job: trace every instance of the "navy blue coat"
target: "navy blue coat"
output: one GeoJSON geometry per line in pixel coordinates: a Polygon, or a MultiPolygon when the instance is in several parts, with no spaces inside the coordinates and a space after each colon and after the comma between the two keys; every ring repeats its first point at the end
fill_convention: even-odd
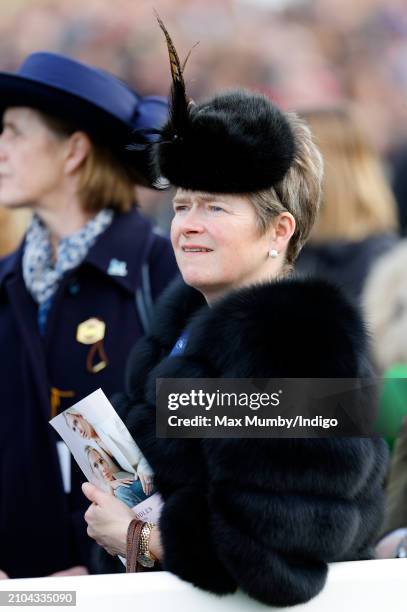
{"type": "Polygon", "coordinates": [[[59,412],[65,409],[99,387],[108,395],[121,390],[125,363],[132,345],[144,333],[139,310],[149,310],[148,295],[140,293],[142,268],[150,283],[152,302],[178,271],[169,240],[154,233],[149,222],[134,210],[129,213],[117,215],[109,228],[100,236],[81,265],[65,275],[56,295],[48,319],[44,336],[40,336],[37,321],[37,305],[25,288],[21,266],[23,247],[0,263],[0,349],[1,355],[0,386],[0,568],[13,577],[39,576],[88,562],[90,541],[87,536],[83,515],[88,503],[78,486],[85,480],[76,465],[72,465],[72,493],[64,494],[56,446],[57,435],[48,423],[51,416],[49,391],[53,387],[69,396],[60,398],[59,412]],[[76,332],[79,323],[96,316],[107,324],[104,345],[108,361],[107,367],[97,373],[88,372],[86,361],[91,346],[77,343],[76,332]],[[116,259],[128,274],[119,277],[108,272],[111,259],[116,259]]]}

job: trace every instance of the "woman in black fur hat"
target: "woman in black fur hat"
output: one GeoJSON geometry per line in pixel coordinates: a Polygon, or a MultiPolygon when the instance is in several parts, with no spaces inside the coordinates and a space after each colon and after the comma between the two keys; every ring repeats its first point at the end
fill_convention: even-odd
{"type": "MultiPolygon", "coordinates": [[[[157,559],[162,568],[215,593],[226,594],[240,588],[259,601],[274,605],[293,605],[309,600],[324,587],[329,562],[369,558],[382,513],[382,482],[387,456],[381,439],[361,438],[299,439],[157,439],[155,431],[155,382],[157,378],[291,378],[354,378],[366,373],[366,339],[361,317],[334,286],[314,280],[297,280],[288,274],[313,225],[320,199],[322,161],[306,124],[294,115],[280,112],[265,96],[239,91],[224,94],[196,106],[187,101],[179,60],[168,36],[173,72],[172,114],[155,149],[155,160],[163,176],[178,188],[175,198],[171,240],[184,281],[171,287],[158,305],[153,332],[136,346],[129,363],[127,425],[154,470],[156,485],[165,501],[158,525],[145,524],[135,553],[141,565],[153,565],[157,559]]],[[[128,508],[88,483],[83,490],[93,503],[87,512],[88,533],[112,554],[126,555],[126,534],[131,536],[138,523],[128,508]]]]}

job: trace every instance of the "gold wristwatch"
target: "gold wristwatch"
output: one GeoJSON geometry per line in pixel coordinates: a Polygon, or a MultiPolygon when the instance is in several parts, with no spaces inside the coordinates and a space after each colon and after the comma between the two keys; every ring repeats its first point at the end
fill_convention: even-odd
{"type": "Polygon", "coordinates": [[[151,568],[155,566],[156,560],[154,556],[150,553],[149,546],[150,535],[153,528],[156,524],[149,522],[145,522],[140,534],[137,560],[142,566],[146,568],[151,568]]]}

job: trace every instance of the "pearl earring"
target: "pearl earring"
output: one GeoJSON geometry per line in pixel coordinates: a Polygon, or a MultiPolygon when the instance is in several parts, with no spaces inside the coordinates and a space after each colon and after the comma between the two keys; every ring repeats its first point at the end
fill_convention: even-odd
{"type": "Polygon", "coordinates": [[[278,252],[276,249],[270,249],[269,254],[270,257],[273,258],[277,258],[279,253],[278,252]]]}

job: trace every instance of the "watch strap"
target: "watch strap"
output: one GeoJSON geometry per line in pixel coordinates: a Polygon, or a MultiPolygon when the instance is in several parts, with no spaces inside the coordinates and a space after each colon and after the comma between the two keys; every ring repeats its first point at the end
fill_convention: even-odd
{"type": "Polygon", "coordinates": [[[144,526],[144,522],[135,518],[130,523],[127,530],[126,551],[126,572],[129,573],[143,571],[144,569],[137,561],[139,550],[141,532],[144,526]]]}

